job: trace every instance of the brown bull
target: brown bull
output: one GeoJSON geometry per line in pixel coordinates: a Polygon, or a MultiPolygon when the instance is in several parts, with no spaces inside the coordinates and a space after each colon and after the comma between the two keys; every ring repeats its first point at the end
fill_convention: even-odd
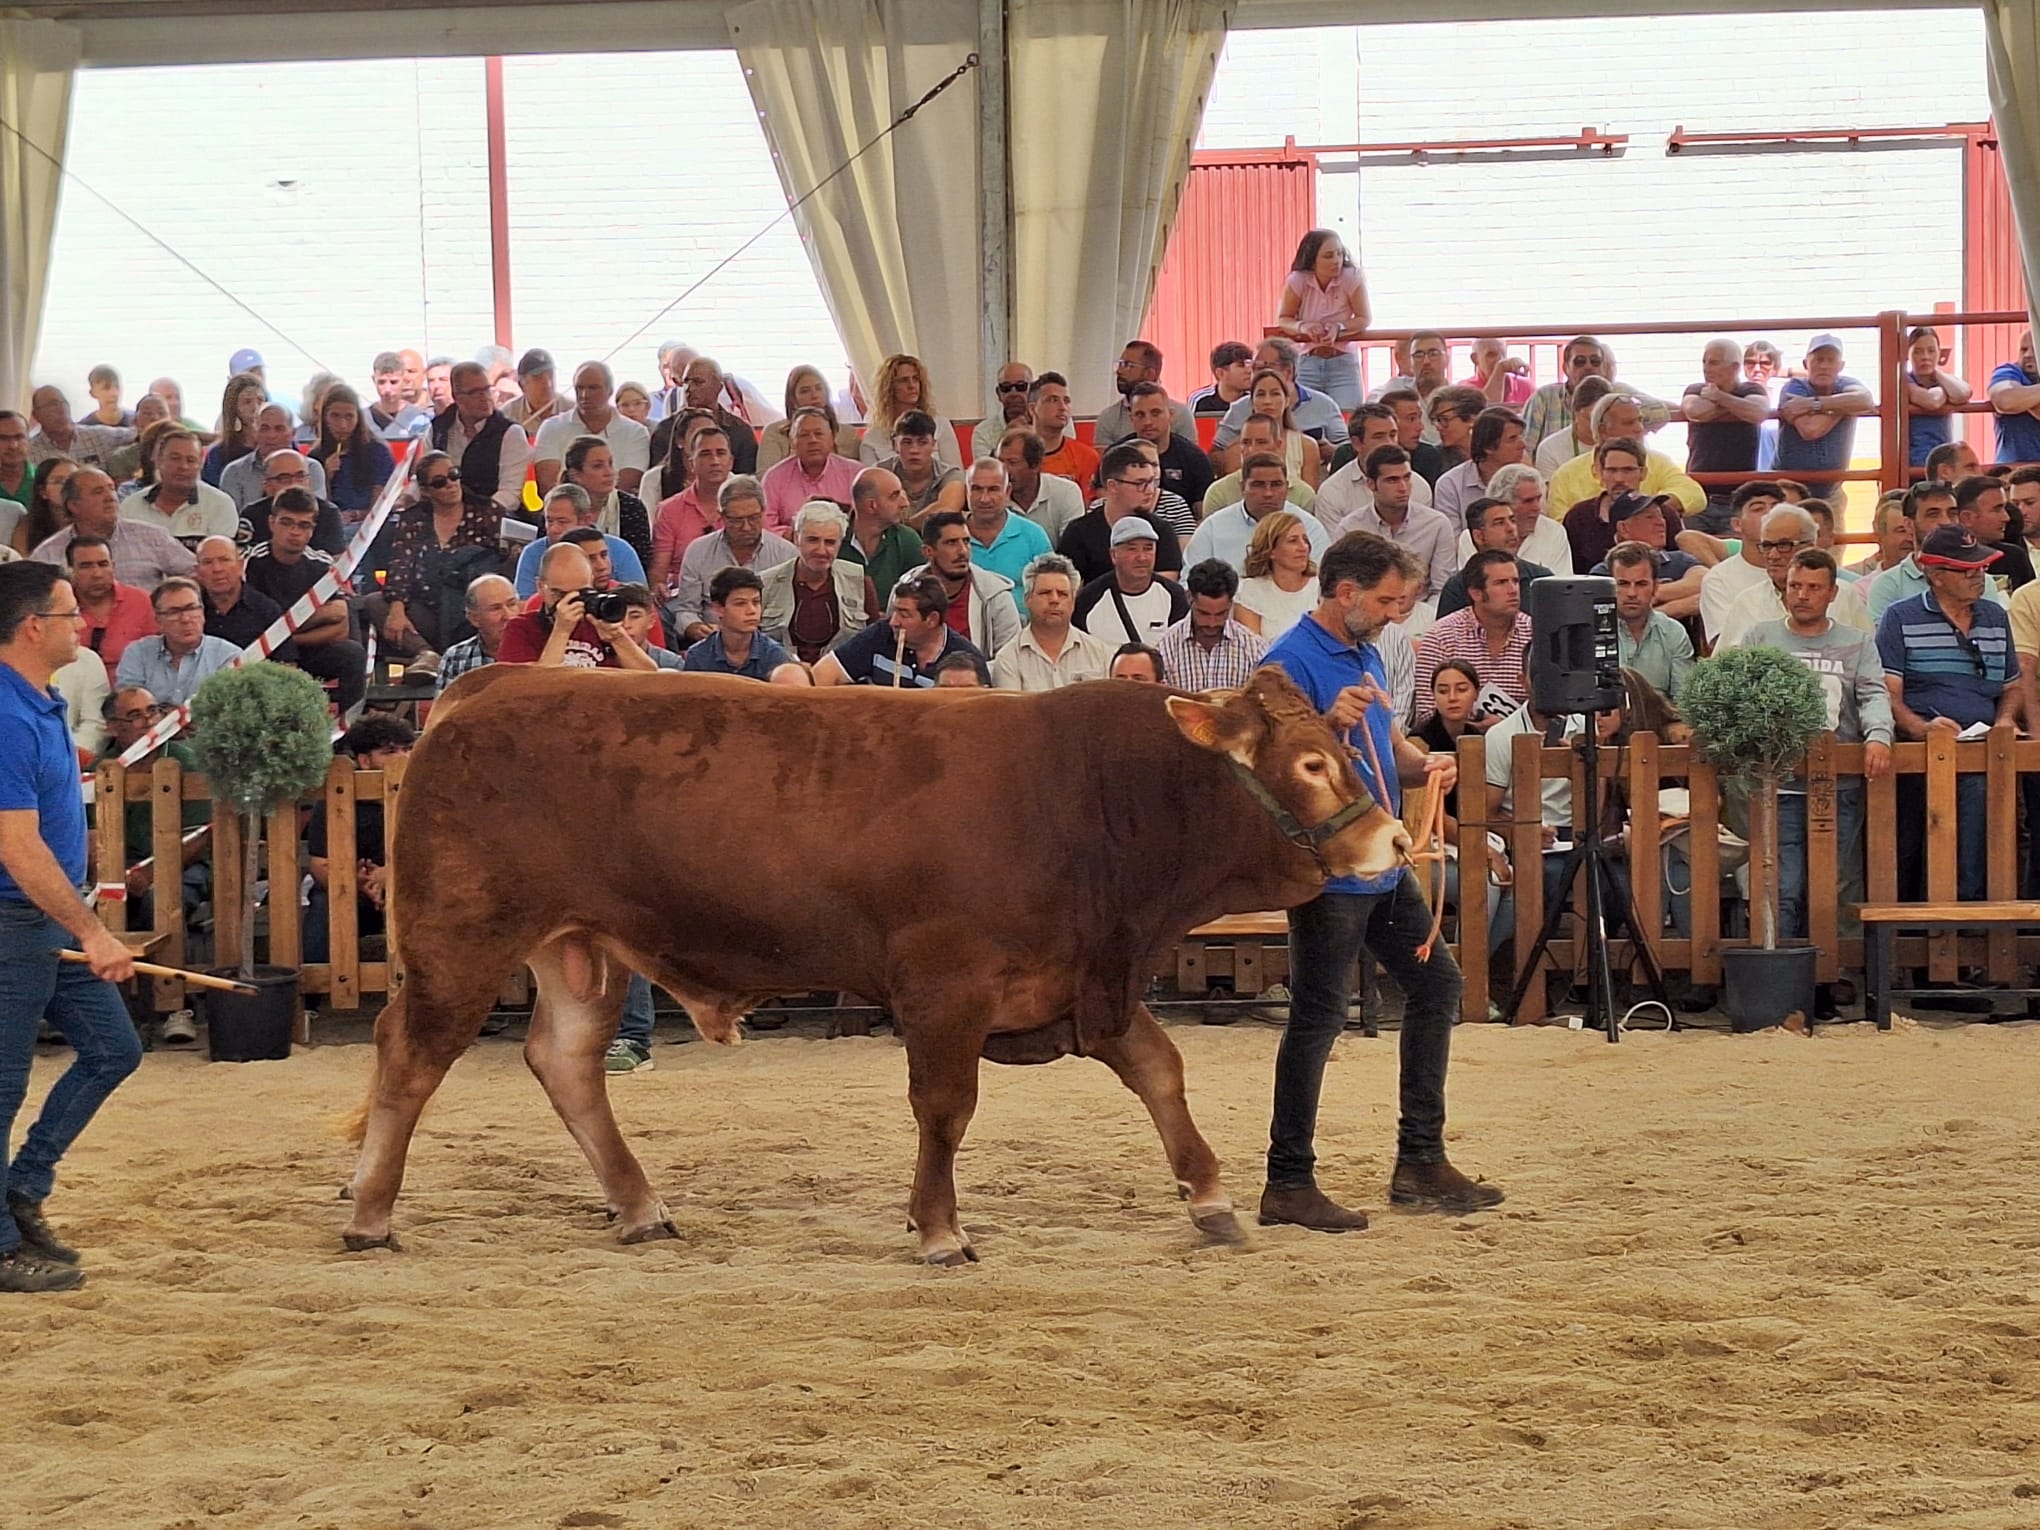
{"type": "Polygon", "coordinates": [[[1097,682],[1045,694],[795,690],[715,676],[492,668],[461,679],[448,693],[408,766],[391,862],[404,984],[380,1015],[347,1246],[393,1246],[391,1215],[415,1122],[450,1065],[473,1041],[506,975],[528,962],[539,987],[525,1058],[594,1168],[625,1242],[677,1235],[609,1110],[603,1059],[620,1019],[626,969],[642,973],[681,1002],[706,1040],[735,1043],[744,1013],[773,995],[845,989],[886,1003],[903,1037],[920,1146],[909,1211],[925,1260],[948,1265],[975,1257],[957,1221],[952,1162],[975,1105],[979,1058],[1038,1063],[1070,1051],[1100,1057],[1149,1108],[1196,1224],[1217,1238],[1239,1237],[1214,1156],[1188,1115],[1180,1055],[1141,1000],[1151,974],[1185,931],[1222,914],[1292,906],[1316,896],[1327,873],[1379,874],[1408,850],[1400,823],[1368,798],[1334,734],[1285,676],[1263,670],[1245,690],[1203,701],[1125,682],[1097,682]]]}

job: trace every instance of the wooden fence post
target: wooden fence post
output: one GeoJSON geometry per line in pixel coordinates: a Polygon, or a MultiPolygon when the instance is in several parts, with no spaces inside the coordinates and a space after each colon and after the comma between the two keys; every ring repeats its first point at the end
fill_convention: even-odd
{"type": "Polygon", "coordinates": [[[1458,834],[1458,890],[1459,938],[1457,956],[1464,978],[1461,1019],[1468,1023],[1487,1020],[1490,976],[1487,893],[1490,861],[1485,823],[1485,744],[1481,735],[1469,733],[1460,738],[1456,756],[1460,812],[1458,834]]]}
{"type": "Polygon", "coordinates": [[[352,1009],[359,1007],[360,954],[357,909],[356,795],[354,762],[348,758],[334,759],[325,784],[328,912],[331,958],[330,996],[334,1009],[352,1009]]]}

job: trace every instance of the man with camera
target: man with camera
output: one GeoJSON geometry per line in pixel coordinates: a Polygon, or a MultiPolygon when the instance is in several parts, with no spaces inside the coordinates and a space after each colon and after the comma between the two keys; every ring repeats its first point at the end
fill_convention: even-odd
{"type": "Polygon", "coordinates": [[[656,670],[658,665],[622,626],[629,604],[617,591],[592,589],[593,572],[586,554],[576,544],[559,542],[546,549],[540,565],[540,610],[516,615],[505,629],[497,654],[498,663],[531,663],[551,667],[656,670]]]}

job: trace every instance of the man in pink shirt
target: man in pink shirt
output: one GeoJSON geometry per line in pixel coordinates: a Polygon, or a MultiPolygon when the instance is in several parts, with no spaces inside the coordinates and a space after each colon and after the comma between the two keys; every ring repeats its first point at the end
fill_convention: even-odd
{"type": "Polygon", "coordinates": [[[850,506],[852,485],[863,464],[835,453],[835,433],[826,415],[818,409],[799,409],[789,423],[791,454],[762,474],[766,508],[766,529],[788,536],[800,508],[811,500],[824,500],[850,506]]]}
{"type": "Polygon", "coordinates": [[[1529,376],[1529,365],[1524,359],[1508,355],[1506,340],[1483,338],[1473,342],[1471,352],[1475,375],[1461,380],[1461,385],[1479,388],[1490,402],[1520,411],[1535,390],[1529,376]]]}
{"type": "Polygon", "coordinates": [[[653,534],[653,549],[648,575],[654,595],[662,599],[677,592],[680,563],[688,546],[699,536],[722,527],[718,495],[734,469],[733,450],[727,433],[719,426],[707,426],[697,433],[688,463],[689,482],[686,488],[660,501],[653,534]]]}

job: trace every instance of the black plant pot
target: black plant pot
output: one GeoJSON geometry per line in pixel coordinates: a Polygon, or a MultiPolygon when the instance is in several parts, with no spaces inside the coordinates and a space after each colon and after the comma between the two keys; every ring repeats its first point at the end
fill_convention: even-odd
{"type": "MultiPolygon", "coordinates": [[[[252,984],[258,991],[252,995],[206,989],[209,1053],[211,1060],[233,1062],[288,1059],[290,1052],[300,1007],[299,969],[258,965],[252,984]]],[[[214,975],[238,979],[237,968],[214,969],[214,975]]]]}
{"type": "Polygon", "coordinates": [[[1724,948],[1721,952],[1724,979],[1722,1006],[1731,1019],[1734,1032],[1742,1033],[1777,1027],[1795,1010],[1810,1021],[1815,1009],[1818,950],[1810,945],[1793,945],[1771,950],[1756,948],[1724,948]]]}

